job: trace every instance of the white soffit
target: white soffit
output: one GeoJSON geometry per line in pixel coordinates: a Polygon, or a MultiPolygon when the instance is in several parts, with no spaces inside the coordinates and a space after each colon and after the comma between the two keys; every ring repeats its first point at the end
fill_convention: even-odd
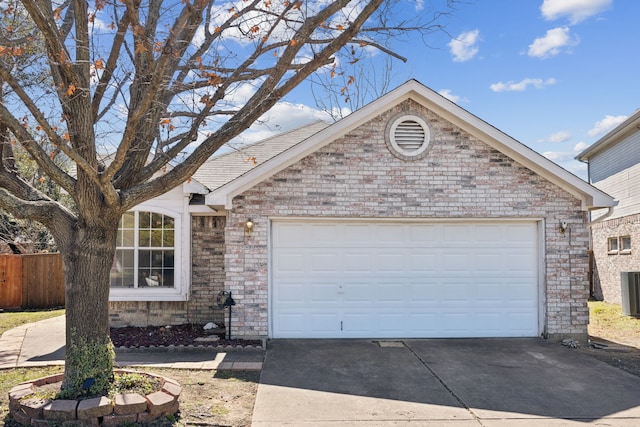
{"type": "Polygon", "coordinates": [[[565,190],[582,201],[582,209],[585,210],[615,206],[616,202],[608,195],[521,143],[415,80],[409,81],[339,121],[253,169],[247,173],[213,191],[206,196],[206,204],[231,209],[233,198],[238,195],[339,138],[395,105],[408,99],[412,99],[467,132],[565,190]]]}

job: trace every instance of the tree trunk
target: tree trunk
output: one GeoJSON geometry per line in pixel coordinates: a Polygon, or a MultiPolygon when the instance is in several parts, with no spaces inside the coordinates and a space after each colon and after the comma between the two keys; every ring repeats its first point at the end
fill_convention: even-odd
{"type": "Polygon", "coordinates": [[[110,280],[110,271],[114,257],[119,216],[117,219],[100,218],[97,225],[94,217],[91,227],[81,220],[72,232],[68,243],[60,247],[64,264],[66,309],[66,340],[65,377],[62,388],[63,396],[75,397],[85,394],[103,394],[108,388],[111,380],[115,356],[109,334],[108,304],[110,280]]]}

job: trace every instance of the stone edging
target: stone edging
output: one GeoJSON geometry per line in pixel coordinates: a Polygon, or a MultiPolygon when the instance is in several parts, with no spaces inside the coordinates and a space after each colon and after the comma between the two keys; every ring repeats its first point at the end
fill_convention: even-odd
{"type": "Polygon", "coordinates": [[[180,384],[174,380],[169,378],[144,372],[118,369],[113,372],[120,373],[137,373],[160,379],[163,383],[161,391],[155,392],[145,396],[136,393],[118,394],[111,400],[104,396],[81,400],[58,400],[50,401],[27,397],[37,391],[38,387],[62,381],[64,377],[63,373],[25,382],[12,388],[9,392],[9,405],[10,413],[16,421],[24,425],[46,425],[50,422],[55,424],[60,422],[74,424],[96,426],[117,426],[130,423],[139,423],[144,424],[164,416],[174,415],[179,409],[179,396],[182,390],[180,384]]]}
{"type": "Polygon", "coordinates": [[[119,353],[129,353],[153,351],[172,352],[185,352],[209,350],[220,351],[263,351],[265,350],[264,346],[259,345],[255,346],[249,345],[235,345],[217,346],[195,345],[179,345],[157,346],[153,346],[130,347],[124,346],[114,347],[114,350],[119,353]]]}

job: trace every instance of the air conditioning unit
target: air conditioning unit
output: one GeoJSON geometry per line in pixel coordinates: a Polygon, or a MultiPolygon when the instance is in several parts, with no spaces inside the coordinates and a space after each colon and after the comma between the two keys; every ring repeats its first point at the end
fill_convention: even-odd
{"type": "Polygon", "coordinates": [[[640,272],[621,272],[621,288],[622,310],[624,315],[631,316],[640,316],[640,272]]]}

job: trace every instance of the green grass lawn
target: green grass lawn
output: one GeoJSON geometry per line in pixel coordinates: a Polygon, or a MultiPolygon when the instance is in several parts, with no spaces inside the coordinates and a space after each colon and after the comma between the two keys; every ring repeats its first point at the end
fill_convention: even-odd
{"type": "Polygon", "coordinates": [[[23,311],[10,311],[0,312],[0,335],[9,329],[19,326],[23,324],[30,323],[45,319],[62,315],[65,313],[64,309],[55,309],[51,310],[43,310],[37,311],[33,310],[23,311]]]}

